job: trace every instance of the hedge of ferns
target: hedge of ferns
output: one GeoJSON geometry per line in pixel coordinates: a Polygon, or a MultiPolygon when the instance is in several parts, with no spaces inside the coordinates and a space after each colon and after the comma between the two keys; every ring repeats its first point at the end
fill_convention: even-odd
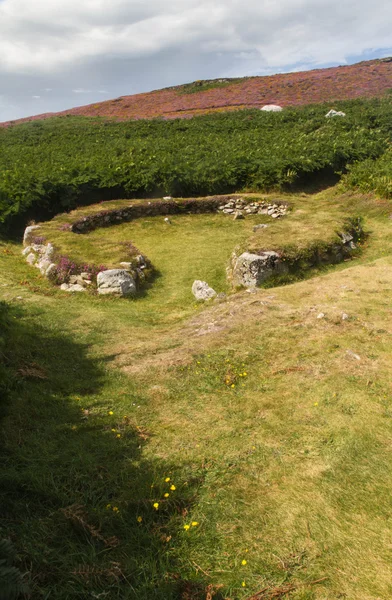
{"type": "Polygon", "coordinates": [[[266,113],[255,109],[209,115],[186,120],[162,120],[116,122],[78,117],[63,117],[23,124],[0,129],[0,222],[4,228],[15,223],[21,224],[29,218],[46,216],[71,209],[78,205],[110,198],[173,195],[177,196],[208,195],[246,189],[254,191],[302,183],[321,172],[340,173],[349,169],[346,184],[391,194],[391,172],[392,106],[391,98],[336,103],[335,108],[346,112],[346,118],[325,119],[325,114],[332,106],[322,105],[288,109],[280,113],[266,113]]]}

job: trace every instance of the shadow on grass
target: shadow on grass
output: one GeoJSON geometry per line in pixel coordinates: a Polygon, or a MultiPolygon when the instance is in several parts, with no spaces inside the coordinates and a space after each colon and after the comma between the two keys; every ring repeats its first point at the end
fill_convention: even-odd
{"type": "Polygon", "coordinates": [[[196,499],[198,480],[182,486],[180,472],[175,465],[164,465],[143,459],[142,449],[149,435],[128,416],[108,413],[116,411],[116,387],[105,369],[105,365],[88,356],[88,347],[54,331],[29,324],[22,313],[11,310],[4,356],[0,360],[11,375],[7,416],[1,421],[0,472],[0,497],[1,501],[0,538],[11,538],[17,550],[19,568],[26,573],[32,599],[114,598],[147,600],[194,599],[205,598],[207,587],[201,578],[190,583],[182,580],[175,547],[181,544],[183,518],[196,499]],[[168,473],[177,481],[177,491],[173,500],[163,498],[168,486],[164,480],[168,473]],[[154,502],[159,502],[158,510],[154,509],[154,502]]]}
{"type": "Polygon", "coordinates": [[[284,191],[291,193],[297,193],[316,194],[336,185],[340,180],[340,175],[332,168],[326,168],[318,170],[308,173],[304,173],[299,176],[296,181],[283,187],[284,191]]]}

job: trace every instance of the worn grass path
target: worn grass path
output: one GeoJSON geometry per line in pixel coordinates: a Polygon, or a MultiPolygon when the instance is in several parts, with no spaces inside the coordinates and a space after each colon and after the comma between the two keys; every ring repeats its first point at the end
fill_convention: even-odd
{"type": "MultiPolygon", "coordinates": [[[[3,422],[1,535],[11,535],[18,549],[19,564],[30,572],[34,598],[93,598],[184,599],[206,597],[208,585],[217,598],[246,598],[265,588],[264,599],[291,589],[285,596],[296,600],[387,600],[392,596],[391,571],[392,406],[391,402],[392,304],[392,249],[390,203],[362,197],[345,200],[344,210],[361,212],[371,233],[360,257],[290,285],[230,296],[226,302],[208,307],[196,307],[189,293],[188,275],[199,263],[193,251],[199,233],[212,244],[214,261],[208,281],[223,282],[221,259],[228,249],[229,232],[210,224],[184,237],[181,250],[187,266],[176,281],[178,296],[171,295],[174,252],[154,255],[162,273],[146,296],[132,303],[87,297],[65,297],[20,260],[20,247],[6,242],[0,246],[0,293],[12,306],[16,332],[10,346],[18,381],[8,419],[3,422]],[[42,379],[27,374],[32,365],[41,368],[42,379]]],[[[155,227],[164,250],[168,250],[162,225],[151,220],[132,232],[153,260],[155,227]]],[[[313,208],[316,198],[298,199],[305,229],[318,221],[313,208]]],[[[319,212],[319,229],[336,207],[337,197],[324,195],[317,198],[325,210],[319,212]]],[[[276,225],[289,242],[290,218],[276,225]]]]}

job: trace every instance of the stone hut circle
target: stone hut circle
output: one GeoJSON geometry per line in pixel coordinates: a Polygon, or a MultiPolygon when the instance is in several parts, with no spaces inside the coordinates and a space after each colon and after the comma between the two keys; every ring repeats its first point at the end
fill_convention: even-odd
{"type": "MultiPolygon", "coordinates": [[[[82,235],[92,230],[134,220],[141,217],[161,215],[170,223],[169,215],[178,214],[196,214],[214,212],[235,219],[242,219],[252,215],[262,215],[275,220],[285,217],[290,210],[287,202],[256,200],[251,197],[232,196],[199,199],[175,199],[167,197],[160,201],[132,202],[125,207],[91,213],[74,221],[68,226],[70,234],[82,235]]],[[[134,253],[128,262],[119,263],[118,268],[102,269],[94,273],[82,271],[70,274],[65,281],[60,282],[60,290],[71,293],[79,293],[94,290],[100,295],[109,295],[121,297],[135,296],[153,267],[147,257],[134,249],[134,253]]],[[[287,273],[290,267],[275,250],[263,250],[258,252],[244,251],[238,257],[234,251],[227,270],[229,280],[235,288],[241,287],[250,288],[259,286],[272,276],[287,273]]],[[[31,225],[26,228],[23,240],[24,249],[22,253],[28,263],[36,268],[53,283],[58,285],[59,261],[54,245],[40,237],[40,225],[31,225]]],[[[197,300],[213,299],[218,294],[206,282],[195,280],[191,290],[197,300]]],[[[350,232],[343,232],[332,262],[347,255],[347,252],[355,248],[354,237],[350,232]]],[[[263,223],[253,226],[253,232],[267,228],[267,224],[263,223]]]]}

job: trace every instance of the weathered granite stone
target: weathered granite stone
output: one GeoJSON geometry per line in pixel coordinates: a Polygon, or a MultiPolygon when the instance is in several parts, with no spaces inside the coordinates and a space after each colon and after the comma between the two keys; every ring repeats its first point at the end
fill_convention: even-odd
{"type": "Polygon", "coordinates": [[[61,290],[69,292],[85,292],[86,290],[87,289],[78,284],[75,284],[63,283],[60,287],[61,290]]]}
{"type": "Polygon", "coordinates": [[[217,293],[207,284],[209,283],[199,280],[195,280],[192,286],[192,292],[197,300],[208,300],[217,296],[217,293]]]}
{"type": "Polygon", "coordinates": [[[40,269],[41,274],[44,275],[45,275],[47,270],[51,264],[51,261],[45,258],[43,258],[37,262],[35,266],[40,269]]]}
{"type": "Polygon", "coordinates": [[[30,265],[34,265],[37,259],[37,256],[32,252],[27,256],[26,260],[30,265]]]}
{"type": "Polygon", "coordinates": [[[28,246],[31,242],[34,236],[34,232],[41,227],[38,225],[32,225],[27,227],[26,228],[24,234],[23,240],[23,244],[24,246],[28,246]]]}
{"type": "Polygon", "coordinates": [[[55,280],[57,276],[57,268],[55,264],[53,263],[51,263],[47,269],[45,273],[45,276],[51,281],[55,281],[55,280]]]}
{"type": "Polygon", "coordinates": [[[267,228],[269,226],[266,224],[258,224],[253,227],[253,232],[255,232],[259,230],[267,228]]]}
{"type": "Polygon", "coordinates": [[[109,269],[111,270],[101,271],[97,277],[97,288],[98,294],[103,295],[130,296],[136,294],[136,285],[135,281],[128,271],[124,269],[109,269]]]}
{"type": "Polygon", "coordinates": [[[254,254],[246,252],[235,258],[233,269],[233,281],[234,285],[240,285],[246,287],[254,287],[259,285],[274,274],[280,274],[287,271],[286,265],[282,264],[279,254],[273,251],[268,251],[258,254],[254,254]]]}

